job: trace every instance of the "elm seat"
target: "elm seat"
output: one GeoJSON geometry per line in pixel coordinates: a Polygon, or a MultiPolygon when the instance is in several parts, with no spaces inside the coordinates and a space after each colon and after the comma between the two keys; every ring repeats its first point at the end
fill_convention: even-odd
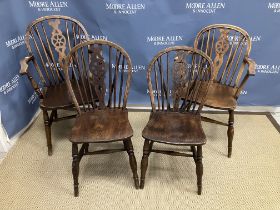
{"type": "Polygon", "coordinates": [[[202,129],[200,115],[196,115],[189,113],[170,112],[160,111],[151,113],[149,121],[144,129],[142,133],[143,138],[158,142],[166,143],[170,144],[187,145],[202,145],[206,143],[206,137],[202,129]]]}
{"type": "MultiPolygon", "coordinates": [[[[45,108],[49,110],[53,109],[73,107],[73,103],[70,95],[69,95],[67,87],[66,82],[64,82],[54,86],[47,87],[46,93],[43,100],[41,100],[41,105],[40,103],[41,108],[45,108]]],[[[78,93],[78,87],[75,81],[71,81],[71,84],[75,93],[78,93]]],[[[78,103],[82,105],[82,102],[81,97],[77,97],[78,103]]],[[[93,98],[97,100],[97,96],[93,90],[93,98]]],[[[83,91],[83,100],[86,100],[86,96],[83,90],[80,91],[83,91]]],[[[89,98],[90,96],[90,90],[87,90],[87,94],[89,98]]]]}
{"type": "Polygon", "coordinates": [[[232,87],[217,83],[213,82],[209,88],[207,95],[206,100],[204,105],[207,106],[214,108],[227,109],[235,109],[237,105],[237,100],[235,97],[237,90],[237,88],[232,87]]]}
{"type": "Polygon", "coordinates": [[[77,117],[71,132],[70,141],[74,143],[91,143],[106,142],[117,141],[129,138],[133,136],[133,131],[131,126],[128,120],[128,111],[125,109],[104,109],[102,110],[93,110],[88,112],[84,112],[79,116],[77,117]]]}

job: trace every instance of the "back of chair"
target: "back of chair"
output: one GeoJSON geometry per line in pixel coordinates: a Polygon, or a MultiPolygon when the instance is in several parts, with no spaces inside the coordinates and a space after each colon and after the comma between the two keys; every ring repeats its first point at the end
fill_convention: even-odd
{"type": "Polygon", "coordinates": [[[152,108],[153,111],[174,111],[199,113],[203,107],[208,88],[212,80],[213,63],[209,57],[204,53],[191,47],[183,46],[176,46],[174,47],[166,48],[158,53],[152,60],[149,65],[147,75],[148,85],[152,108]]]}
{"type": "Polygon", "coordinates": [[[111,108],[126,108],[128,94],[130,85],[132,70],[132,65],[131,60],[127,52],[121,47],[113,42],[102,40],[91,40],[79,44],[72,49],[66,59],[64,71],[68,88],[74,103],[79,113],[89,111],[96,108],[100,109],[111,108]],[[75,91],[70,81],[72,77],[74,81],[78,91],[75,91]],[[81,103],[77,103],[79,99],[81,103]],[[70,68],[74,71],[69,71],[70,68]],[[78,105],[82,103],[82,106],[78,105]]]}
{"type": "Polygon", "coordinates": [[[54,86],[64,81],[64,76],[62,67],[65,63],[65,59],[68,53],[74,46],[83,41],[88,39],[88,35],[83,25],[78,21],[70,17],[57,15],[48,16],[42,17],[32,22],[27,28],[25,38],[25,42],[30,56],[33,56],[33,62],[36,70],[36,74],[33,73],[33,77],[40,80],[39,84],[44,87],[54,86]]]}
{"type": "Polygon", "coordinates": [[[224,24],[213,24],[215,25],[210,25],[202,29],[197,35],[194,44],[194,48],[199,49],[206,53],[213,61],[214,65],[214,73],[213,77],[215,82],[225,85],[233,87],[239,87],[241,82],[244,75],[243,73],[245,66],[244,58],[249,56],[251,49],[251,41],[249,36],[247,32],[241,28],[232,25],[224,24]]]}

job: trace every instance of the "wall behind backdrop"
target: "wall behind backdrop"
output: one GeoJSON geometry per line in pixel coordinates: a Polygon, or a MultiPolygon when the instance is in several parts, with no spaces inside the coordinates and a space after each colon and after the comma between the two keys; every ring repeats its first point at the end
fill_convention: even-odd
{"type": "Polygon", "coordinates": [[[280,106],[280,35],[280,0],[223,0],[103,0],[63,0],[59,1],[41,0],[34,1],[24,0],[0,0],[0,23],[1,27],[0,34],[0,101],[1,121],[9,137],[12,137],[28,124],[38,109],[39,101],[27,78],[19,76],[19,60],[27,55],[26,47],[24,41],[24,36],[27,25],[38,17],[56,14],[70,16],[81,21],[89,33],[91,39],[103,39],[112,41],[120,45],[130,54],[133,64],[133,78],[129,98],[129,105],[146,106],[150,104],[146,82],[146,71],[148,63],[159,50],[174,45],[187,45],[192,46],[195,36],[200,29],[207,25],[215,23],[225,23],[239,26],[247,30],[251,37],[252,43],[251,57],[257,62],[256,76],[249,80],[239,99],[239,105],[262,106],[280,106]]]}

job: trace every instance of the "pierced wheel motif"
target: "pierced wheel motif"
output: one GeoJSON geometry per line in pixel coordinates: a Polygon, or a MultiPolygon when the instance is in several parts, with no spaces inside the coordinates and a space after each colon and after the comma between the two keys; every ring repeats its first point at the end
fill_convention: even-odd
{"type": "Polygon", "coordinates": [[[228,40],[223,39],[219,40],[216,44],[216,52],[220,54],[225,54],[229,48],[229,44],[228,40]]]}
{"type": "Polygon", "coordinates": [[[51,38],[51,42],[55,49],[59,54],[59,60],[60,66],[63,66],[65,57],[66,57],[65,51],[66,49],[66,39],[62,32],[59,28],[60,21],[61,20],[57,19],[54,21],[49,21],[48,23],[53,29],[51,38]]]}
{"type": "Polygon", "coordinates": [[[65,37],[62,36],[58,34],[57,34],[53,36],[51,40],[53,45],[57,47],[65,46],[64,45],[65,41],[66,43],[65,37]]]}
{"type": "Polygon", "coordinates": [[[220,37],[219,37],[217,42],[216,43],[215,47],[217,55],[218,54],[224,54],[228,51],[229,47],[229,43],[228,36],[229,30],[223,29],[221,29],[220,32],[220,37]]]}

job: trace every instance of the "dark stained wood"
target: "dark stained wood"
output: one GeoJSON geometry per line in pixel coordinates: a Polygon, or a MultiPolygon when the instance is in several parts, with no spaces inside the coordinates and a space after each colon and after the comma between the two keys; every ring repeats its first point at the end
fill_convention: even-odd
{"type": "Polygon", "coordinates": [[[139,180],[137,172],[137,164],[136,159],[134,153],[134,151],[131,139],[129,137],[128,140],[123,141],[124,143],[124,147],[126,150],[129,156],[129,161],[131,169],[133,173],[133,177],[136,190],[137,189],[139,189],[139,180]]]}
{"type": "MultiPolygon", "coordinates": [[[[66,83],[65,82],[63,83],[57,84],[59,85],[49,87],[46,91],[44,99],[40,104],[41,109],[53,110],[53,109],[57,110],[59,106],[59,108],[64,109],[69,108],[74,106],[74,104],[70,95],[69,95],[66,83]]],[[[71,81],[74,92],[78,93],[78,88],[76,83],[74,82],[76,81],[71,81]]],[[[97,100],[97,97],[94,91],[92,99],[93,101],[97,100]]],[[[81,97],[78,97],[78,103],[82,105],[82,101],[81,97]]],[[[88,95],[90,91],[89,89],[88,89],[87,90],[88,95]]],[[[82,95],[85,95],[84,91],[82,95]]]]}
{"type": "Polygon", "coordinates": [[[234,133],[234,110],[229,110],[229,114],[228,127],[227,133],[228,139],[228,156],[230,159],[232,152],[232,144],[234,133]]]}
{"type": "Polygon", "coordinates": [[[128,114],[127,110],[117,109],[107,109],[99,110],[98,109],[88,112],[84,112],[77,116],[76,120],[72,129],[71,138],[70,136],[70,141],[76,143],[84,143],[86,142],[91,143],[104,142],[117,141],[129,138],[133,136],[133,131],[131,126],[128,120],[128,114]]]}
{"type": "Polygon", "coordinates": [[[79,186],[78,180],[79,172],[79,164],[81,157],[80,155],[79,157],[78,146],[77,144],[73,143],[72,146],[72,156],[73,160],[72,165],[72,169],[74,184],[74,195],[76,198],[79,194],[78,186],[79,186]]]}
{"type": "MultiPolygon", "coordinates": [[[[25,42],[27,47],[28,55],[20,61],[21,66],[20,75],[26,75],[40,99],[40,107],[43,111],[46,136],[48,148],[48,154],[52,155],[51,128],[52,122],[58,121],[64,119],[68,119],[74,115],[60,118],[54,117],[56,116],[48,117],[48,111],[56,111],[62,109],[67,109],[73,107],[74,105],[70,97],[69,97],[62,68],[65,63],[66,54],[78,43],[79,43],[85,40],[80,37],[75,36],[78,29],[87,41],[88,35],[83,25],[79,21],[67,16],[55,15],[40,17],[27,26],[25,37],[25,42]],[[28,66],[32,63],[35,66],[35,72],[28,66]],[[71,31],[70,25],[74,26],[71,31]]],[[[77,103],[81,103],[80,98],[77,103]]],[[[77,91],[75,86],[73,90],[77,91]]]]}
{"type": "Polygon", "coordinates": [[[146,172],[148,165],[148,159],[151,152],[175,156],[192,157],[196,164],[198,194],[200,195],[202,190],[202,175],[203,171],[202,158],[202,147],[206,142],[206,138],[201,123],[200,113],[204,104],[209,86],[212,82],[214,66],[211,60],[206,54],[199,50],[184,46],[175,46],[160,51],[152,60],[149,65],[147,73],[147,78],[152,110],[149,120],[142,133],[142,135],[145,140],[143,150],[143,155],[141,163],[141,170],[140,189],[144,188],[146,172]],[[192,147],[190,153],[184,153],[172,151],[153,149],[153,142],[192,147]]]}
{"type": "MultiPolygon", "coordinates": [[[[101,40],[91,40],[78,44],[72,48],[65,61],[64,70],[67,87],[77,112],[77,116],[71,132],[70,141],[75,145],[82,144],[78,154],[79,162],[84,155],[92,155],[105,154],[126,151],[128,155],[131,170],[132,170],[135,188],[139,189],[139,180],[137,172],[137,165],[131,140],[133,131],[128,119],[128,112],[126,108],[127,100],[132,73],[132,64],[129,56],[124,49],[112,42],[101,40]],[[120,149],[107,149],[96,151],[89,151],[89,143],[111,143],[109,142],[123,141],[124,147],[120,149]],[[107,78],[110,81],[106,82],[107,78]]],[[[74,195],[78,197],[78,189],[77,160],[73,158],[74,195]]],[[[77,155],[76,150],[71,152],[73,156],[77,155]]]]}
{"type": "Polygon", "coordinates": [[[231,157],[232,149],[232,142],[234,133],[233,118],[234,113],[233,111],[236,107],[238,98],[246,83],[250,76],[254,76],[256,64],[249,56],[251,49],[251,41],[248,33],[243,29],[236,26],[225,24],[213,24],[215,25],[210,25],[202,29],[197,35],[194,43],[194,47],[203,51],[209,55],[214,60],[214,81],[210,88],[207,98],[205,102],[205,106],[229,111],[229,119],[228,123],[218,122],[215,120],[211,120],[204,118],[201,120],[228,126],[228,157],[231,157]],[[213,38],[207,39],[206,44],[205,43],[205,39],[203,38],[205,34],[213,38]],[[204,46],[212,46],[210,49],[204,46]],[[247,72],[244,71],[247,66],[248,68],[247,72]]]}
{"type": "Polygon", "coordinates": [[[197,154],[195,164],[196,162],[196,169],[197,179],[198,195],[201,195],[202,191],[202,178],[203,172],[202,155],[202,146],[197,146],[197,154]]]}
{"type": "Polygon", "coordinates": [[[165,143],[183,145],[196,145],[201,144],[201,145],[206,143],[206,137],[202,129],[200,116],[188,113],[170,112],[152,112],[150,116],[149,121],[142,133],[143,138],[158,142],[165,143]]]}
{"type": "Polygon", "coordinates": [[[141,164],[141,176],[140,189],[144,189],[145,181],[145,177],[148,165],[148,158],[150,154],[151,150],[150,147],[153,147],[149,145],[152,144],[148,141],[150,140],[145,139],[144,145],[143,148],[143,154],[141,164]]]}
{"type": "Polygon", "coordinates": [[[205,107],[206,106],[214,108],[227,109],[225,110],[231,109],[235,109],[237,105],[237,100],[235,96],[237,89],[237,88],[228,87],[228,86],[218,83],[213,83],[207,94],[207,98],[205,103],[205,107]]]}

